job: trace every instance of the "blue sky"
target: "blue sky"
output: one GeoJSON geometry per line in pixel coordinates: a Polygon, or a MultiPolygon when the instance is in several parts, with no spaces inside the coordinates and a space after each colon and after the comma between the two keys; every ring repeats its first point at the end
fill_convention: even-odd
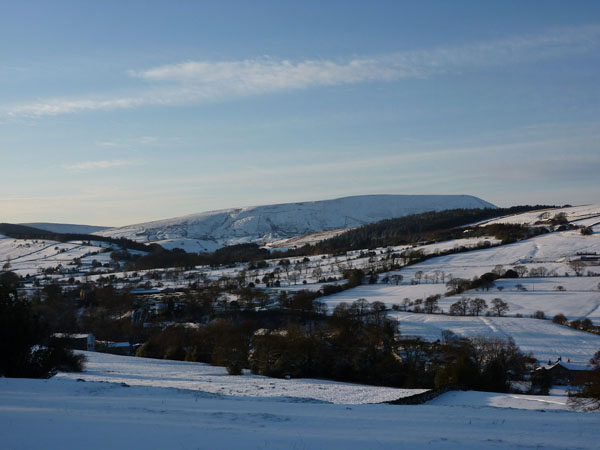
{"type": "Polygon", "coordinates": [[[0,19],[0,222],[44,221],[120,225],[228,207],[323,199],[362,194],[472,194],[502,206],[527,203],[576,204],[600,202],[600,1],[483,2],[479,1],[367,2],[275,2],[23,1],[3,4],[0,19]]]}

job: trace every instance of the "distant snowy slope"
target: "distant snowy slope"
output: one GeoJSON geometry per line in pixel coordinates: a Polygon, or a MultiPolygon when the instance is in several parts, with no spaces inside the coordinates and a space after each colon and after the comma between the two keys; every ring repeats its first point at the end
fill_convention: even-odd
{"type": "Polygon", "coordinates": [[[354,227],[386,219],[430,211],[437,211],[460,208],[495,208],[495,206],[476,197],[465,195],[366,195],[329,200],[248,207],[206,212],[182,217],[127,226],[98,232],[101,236],[124,237],[138,241],[147,242],[178,240],[185,238],[198,241],[195,248],[227,245],[249,242],[259,242],[263,243],[323,231],[354,227]]]}
{"type": "Polygon", "coordinates": [[[591,205],[586,205],[530,211],[524,213],[503,217],[482,222],[482,224],[508,223],[525,224],[535,225],[536,223],[547,224],[549,220],[559,214],[564,214],[567,220],[578,225],[591,226],[600,223],[600,204],[595,204],[591,205]]]}
{"type": "Polygon", "coordinates": [[[101,226],[81,225],[71,224],[49,223],[23,223],[22,225],[31,227],[56,233],[90,234],[96,232],[109,229],[110,227],[101,226]]]}

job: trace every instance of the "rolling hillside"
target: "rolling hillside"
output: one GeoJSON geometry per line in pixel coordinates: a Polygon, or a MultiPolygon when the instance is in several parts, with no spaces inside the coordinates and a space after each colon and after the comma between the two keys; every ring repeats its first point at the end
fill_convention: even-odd
{"type": "Polygon", "coordinates": [[[494,208],[495,206],[476,197],[465,195],[366,195],[330,200],[247,207],[206,212],[187,216],[133,225],[101,231],[96,234],[114,237],[124,237],[141,242],[158,242],[166,248],[179,247],[189,251],[211,251],[225,245],[250,242],[266,243],[323,231],[355,227],[385,219],[425,212],[459,208],[494,208]]]}

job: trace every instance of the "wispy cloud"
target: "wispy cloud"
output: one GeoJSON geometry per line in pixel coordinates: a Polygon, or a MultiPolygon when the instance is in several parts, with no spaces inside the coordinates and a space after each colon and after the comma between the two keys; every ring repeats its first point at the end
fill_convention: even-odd
{"type": "Polygon", "coordinates": [[[116,167],[136,165],[136,163],[132,161],[120,160],[104,160],[100,161],[88,161],[62,166],[66,169],[71,170],[83,170],[106,169],[116,167]]]}
{"type": "MultiPolygon", "coordinates": [[[[160,142],[166,140],[163,138],[159,139],[158,137],[152,136],[140,136],[142,137],[126,138],[101,141],[96,143],[99,147],[116,148],[128,148],[140,146],[147,146],[159,144],[160,142]]],[[[170,140],[176,141],[178,138],[171,138],[170,140]]]]}
{"type": "Polygon", "coordinates": [[[535,36],[522,36],[453,47],[446,47],[340,60],[313,59],[298,61],[270,58],[247,59],[238,61],[189,61],[155,67],[145,70],[130,70],[127,75],[140,80],[140,86],[128,95],[115,97],[99,95],[82,98],[53,98],[3,108],[9,116],[39,116],[99,110],[110,110],[132,108],[148,105],[190,104],[315,87],[343,85],[374,82],[393,82],[410,78],[422,78],[514,63],[530,62],[597,50],[600,45],[600,25],[591,25],[584,27],[561,29],[535,36]]]}
{"type": "Polygon", "coordinates": [[[225,93],[224,88],[233,89],[233,93],[244,95],[284,89],[298,89],[307,87],[357,83],[371,81],[391,81],[399,78],[419,75],[410,66],[403,67],[386,64],[379,58],[363,58],[341,63],[327,60],[308,60],[296,62],[288,60],[277,60],[269,58],[224,62],[188,62],[162,66],[139,72],[130,71],[129,75],[146,80],[159,81],[171,81],[195,88],[196,92],[202,92],[196,88],[209,86],[213,89],[204,91],[204,95],[212,95],[212,90],[225,93]]]}
{"type": "Polygon", "coordinates": [[[137,97],[132,97],[105,99],[96,98],[80,99],[71,99],[59,98],[47,99],[16,106],[9,111],[9,116],[34,116],[55,115],[67,113],[80,112],[95,110],[104,110],[125,109],[152,103],[147,95],[139,93],[137,97]]]}

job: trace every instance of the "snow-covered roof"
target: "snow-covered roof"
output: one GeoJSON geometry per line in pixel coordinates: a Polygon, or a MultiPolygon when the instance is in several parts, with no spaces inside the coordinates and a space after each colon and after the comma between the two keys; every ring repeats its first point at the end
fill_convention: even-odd
{"type": "Polygon", "coordinates": [[[546,364],[542,365],[537,369],[544,369],[549,370],[557,366],[561,366],[568,370],[573,371],[582,371],[591,370],[591,366],[577,363],[573,363],[561,361],[558,361],[552,364],[546,364]]]}

